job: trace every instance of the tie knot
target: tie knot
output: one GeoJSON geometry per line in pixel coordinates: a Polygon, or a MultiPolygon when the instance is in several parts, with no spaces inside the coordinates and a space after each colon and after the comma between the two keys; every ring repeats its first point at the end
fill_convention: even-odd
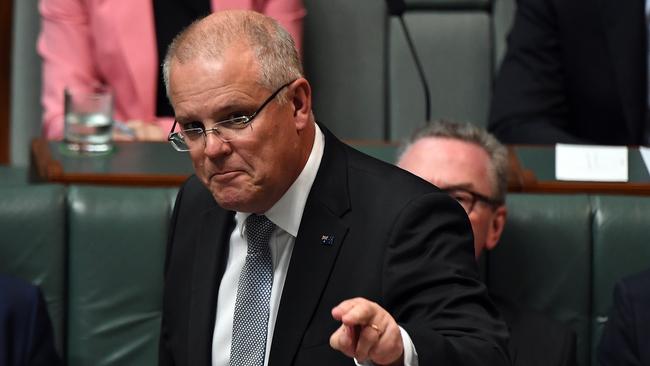
{"type": "Polygon", "coordinates": [[[262,251],[267,249],[270,237],[276,226],[266,216],[262,215],[251,214],[246,220],[246,233],[248,245],[247,253],[253,253],[262,251]]]}

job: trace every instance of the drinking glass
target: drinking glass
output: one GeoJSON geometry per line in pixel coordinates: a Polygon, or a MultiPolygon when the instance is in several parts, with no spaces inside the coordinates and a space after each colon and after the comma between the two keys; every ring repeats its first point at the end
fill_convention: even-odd
{"type": "Polygon", "coordinates": [[[107,86],[96,86],[91,88],[73,87],[66,87],[64,94],[64,109],[65,113],[64,140],[67,148],[71,151],[82,153],[104,153],[112,150],[113,107],[113,95],[107,86]]]}

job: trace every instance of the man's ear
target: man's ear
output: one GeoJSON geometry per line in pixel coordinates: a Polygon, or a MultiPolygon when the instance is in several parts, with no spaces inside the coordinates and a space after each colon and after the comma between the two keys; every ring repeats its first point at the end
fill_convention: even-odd
{"type": "Polygon", "coordinates": [[[303,130],[311,121],[311,87],[307,80],[303,78],[299,78],[290,85],[290,91],[288,95],[290,98],[290,102],[297,130],[303,130]]]}
{"type": "Polygon", "coordinates": [[[485,247],[487,250],[491,250],[495,248],[499,241],[503,231],[506,222],[507,216],[507,209],[505,205],[502,205],[497,207],[492,215],[492,217],[488,231],[485,247]]]}

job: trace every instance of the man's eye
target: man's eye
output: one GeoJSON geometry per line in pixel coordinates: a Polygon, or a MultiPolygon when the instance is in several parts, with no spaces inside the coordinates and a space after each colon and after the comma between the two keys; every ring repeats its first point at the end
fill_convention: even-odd
{"type": "Polygon", "coordinates": [[[226,120],[221,123],[221,126],[225,128],[234,129],[240,129],[246,126],[249,121],[248,117],[241,114],[233,114],[226,120]]]}
{"type": "Polygon", "coordinates": [[[185,130],[192,129],[196,129],[201,128],[199,129],[204,129],[204,126],[202,122],[198,121],[191,121],[193,122],[188,122],[190,123],[183,124],[182,129],[185,130]]]}
{"type": "Polygon", "coordinates": [[[227,120],[236,120],[241,119],[241,118],[246,116],[247,115],[241,112],[234,112],[236,113],[232,113],[228,116],[227,120]]]}

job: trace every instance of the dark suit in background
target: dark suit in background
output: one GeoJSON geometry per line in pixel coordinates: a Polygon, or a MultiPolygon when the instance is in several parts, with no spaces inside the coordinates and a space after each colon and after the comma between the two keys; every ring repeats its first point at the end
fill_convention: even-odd
{"type": "MultiPolygon", "coordinates": [[[[474,260],[470,225],[462,208],[433,186],[400,169],[364,155],[343,144],[322,127],[325,137],[325,149],[321,164],[307,201],[293,251],[282,295],[273,336],[269,361],[269,366],[306,365],[354,365],[352,360],[329,346],[328,338],[341,324],[332,318],[331,309],[345,299],[361,296],[378,303],[387,310],[409,334],[416,348],[420,365],[508,365],[506,346],[507,331],[487,296],[485,287],[479,280],[474,260]],[[335,238],[331,244],[322,243],[323,234],[335,238]]],[[[233,213],[218,207],[209,191],[194,177],[181,188],[175,207],[166,264],[161,364],[183,366],[209,366],[218,289],[227,256],[228,241],[234,224],[233,213]]]]}
{"type": "Polygon", "coordinates": [[[554,142],[635,145],[646,143],[647,85],[647,54],[644,0],[518,0],[513,28],[508,38],[508,48],[496,80],[489,120],[489,129],[504,143],[532,143],[549,144],[554,142]]]}
{"type": "Polygon", "coordinates": [[[650,365],[650,271],[646,271],[639,274],[628,277],[616,284],[614,291],[612,309],[603,331],[597,353],[598,364],[604,366],[633,366],[650,365]]]}
{"type": "Polygon", "coordinates": [[[491,297],[507,324],[510,332],[509,352],[513,366],[577,366],[576,352],[577,346],[576,334],[568,327],[541,313],[523,308],[510,299],[490,293],[491,297]]]}
{"type": "Polygon", "coordinates": [[[54,366],[62,364],[54,347],[52,326],[43,297],[39,289],[24,281],[0,275],[0,366],[54,366]]]}

